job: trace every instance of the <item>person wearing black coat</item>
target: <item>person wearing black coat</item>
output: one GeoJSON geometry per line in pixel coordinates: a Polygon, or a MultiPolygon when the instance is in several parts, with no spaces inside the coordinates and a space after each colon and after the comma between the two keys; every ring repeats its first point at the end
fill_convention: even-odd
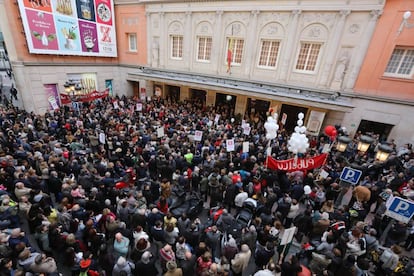
{"type": "Polygon", "coordinates": [[[264,268],[269,262],[272,257],[274,256],[275,252],[273,243],[268,242],[265,247],[258,247],[254,255],[256,265],[258,270],[260,270],[264,268]]]}
{"type": "Polygon", "coordinates": [[[141,258],[142,259],[135,263],[135,268],[134,275],[158,275],[158,272],[155,265],[156,259],[149,251],[145,251],[147,252],[144,252],[141,258]]]}
{"type": "Polygon", "coordinates": [[[185,254],[185,259],[180,262],[180,266],[178,266],[182,269],[183,273],[183,276],[191,276],[195,275],[196,257],[197,256],[193,255],[190,251],[187,251],[185,254]]]}

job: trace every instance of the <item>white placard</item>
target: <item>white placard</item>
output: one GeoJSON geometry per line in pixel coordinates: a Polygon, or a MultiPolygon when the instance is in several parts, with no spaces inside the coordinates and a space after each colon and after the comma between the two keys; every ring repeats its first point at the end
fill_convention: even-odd
{"type": "Polygon", "coordinates": [[[287,118],[287,114],[285,113],[282,114],[281,122],[284,126],[286,123],[287,118]]]}
{"type": "Polygon", "coordinates": [[[249,151],[249,142],[247,141],[245,142],[243,142],[243,153],[248,153],[249,151]]]}
{"type": "Polygon", "coordinates": [[[210,127],[213,125],[213,121],[209,120],[207,123],[207,126],[210,127]]]}
{"type": "Polygon", "coordinates": [[[199,130],[195,131],[194,140],[195,141],[201,141],[202,139],[203,131],[197,131],[199,130]]]}
{"type": "Polygon", "coordinates": [[[285,245],[289,243],[293,240],[294,235],[296,231],[296,227],[290,227],[292,228],[285,229],[283,236],[280,243],[281,245],[285,245]]]}
{"type": "Polygon", "coordinates": [[[326,171],[322,169],[319,174],[319,175],[322,179],[326,179],[329,175],[330,174],[326,171]]]}
{"type": "Polygon", "coordinates": [[[227,152],[230,152],[235,150],[235,148],[234,139],[227,139],[226,142],[226,146],[227,152]]]}
{"type": "Polygon", "coordinates": [[[142,103],[137,103],[136,106],[136,111],[141,112],[142,110],[142,106],[143,108],[142,103]]]}
{"type": "Polygon", "coordinates": [[[106,136],[105,138],[105,133],[100,133],[99,136],[99,141],[101,144],[105,144],[106,136]]]}
{"type": "Polygon", "coordinates": [[[114,101],[113,103],[114,109],[119,109],[119,106],[118,101],[114,101]]]}
{"type": "Polygon", "coordinates": [[[52,96],[48,98],[48,100],[51,105],[53,110],[59,109],[59,107],[56,101],[55,97],[52,96]]]}
{"type": "Polygon", "coordinates": [[[245,126],[243,129],[243,134],[246,135],[250,135],[251,127],[249,126],[245,126]]]}
{"type": "Polygon", "coordinates": [[[272,150],[272,148],[271,147],[267,147],[266,150],[266,156],[271,156],[272,150]]]}
{"type": "Polygon", "coordinates": [[[158,128],[157,129],[157,136],[158,138],[162,138],[164,135],[164,127],[160,127],[158,128]]]}
{"type": "Polygon", "coordinates": [[[330,144],[326,143],[328,144],[324,144],[322,151],[322,153],[326,153],[330,152],[330,144]]]}
{"type": "Polygon", "coordinates": [[[243,119],[241,123],[242,128],[244,128],[244,127],[246,124],[246,120],[243,119]]]}
{"type": "Polygon", "coordinates": [[[217,123],[218,125],[218,123],[220,116],[221,115],[217,114],[216,113],[214,121],[216,125],[217,123]]]}

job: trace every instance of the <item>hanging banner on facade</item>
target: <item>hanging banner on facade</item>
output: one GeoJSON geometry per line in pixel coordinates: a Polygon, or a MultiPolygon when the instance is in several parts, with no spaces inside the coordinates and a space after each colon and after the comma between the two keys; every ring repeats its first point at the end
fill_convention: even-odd
{"type": "Polygon", "coordinates": [[[55,110],[59,108],[60,104],[59,100],[59,96],[57,88],[57,84],[44,84],[44,89],[49,103],[52,110],[55,110]]]}
{"type": "Polygon", "coordinates": [[[117,52],[115,22],[114,17],[114,0],[17,0],[26,37],[29,53],[41,54],[91,56],[116,57],[117,52]]]}
{"type": "Polygon", "coordinates": [[[321,154],[321,155],[309,158],[294,158],[286,160],[277,160],[271,157],[267,157],[267,168],[275,170],[287,171],[304,170],[308,170],[320,167],[323,165],[327,157],[327,154],[321,154]]]}

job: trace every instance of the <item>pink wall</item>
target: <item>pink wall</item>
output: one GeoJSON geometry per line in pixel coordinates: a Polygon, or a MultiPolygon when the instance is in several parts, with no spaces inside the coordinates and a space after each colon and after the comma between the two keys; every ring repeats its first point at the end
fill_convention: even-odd
{"type": "Polygon", "coordinates": [[[394,49],[397,46],[414,47],[414,28],[404,28],[400,35],[396,35],[402,21],[402,17],[405,11],[410,11],[413,13],[408,22],[414,24],[414,1],[400,0],[387,1],[384,11],[380,18],[363,64],[358,78],[354,88],[355,93],[395,98],[409,100],[414,100],[414,78],[408,79],[385,77],[383,74],[394,49]]]}
{"type": "Polygon", "coordinates": [[[117,31],[118,52],[119,62],[120,64],[141,65],[145,65],[147,60],[147,40],[145,6],[140,4],[136,4],[132,5],[120,5],[116,6],[115,12],[117,31]],[[135,33],[137,38],[137,52],[130,52],[129,50],[128,33],[135,33]]]}

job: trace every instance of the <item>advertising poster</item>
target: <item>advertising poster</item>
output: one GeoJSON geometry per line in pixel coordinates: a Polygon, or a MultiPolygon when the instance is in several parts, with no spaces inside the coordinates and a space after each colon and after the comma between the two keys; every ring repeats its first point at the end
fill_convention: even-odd
{"type": "Polygon", "coordinates": [[[111,26],[113,25],[112,22],[113,21],[112,16],[112,9],[111,0],[96,0],[97,24],[98,23],[109,25],[111,26]]]}
{"type": "Polygon", "coordinates": [[[50,1],[39,1],[28,0],[24,0],[19,2],[19,4],[23,7],[34,9],[40,11],[48,12],[52,12],[52,9],[50,1]]]}
{"type": "Polygon", "coordinates": [[[110,97],[111,96],[113,95],[113,89],[112,80],[105,80],[105,88],[108,89],[110,97]]]}
{"type": "Polygon", "coordinates": [[[96,25],[92,23],[85,21],[79,21],[80,39],[82,50],[82,52],[95,52],[95,53],[99,52],[96,25]]]}
{"type": "Polygon", "coordinates": [[[53,110],[58,109],[60,105],[59,100],[59,96],[57,88],[57,84],[46,84],[42,85],[44,86],[45,93],[47,97],[50,107],[53,110]]]}
{"type": "Polygon", "coordinates": [[[317,135],[320,131],[325,115],[325,112],[318,111],[312,110],[310,113],[308,122],[307,127],[307,132],[311,134],[317,135]]]}
{"type": "Polygon", "coordinates": [[[55,22],[56,26],[59,45],[60,50],[63,51],[80,52],[80,36],[79,32],[78,23],[76,19],[71,17],[55,16],[55,22]]]}
{"type": "Polygon", "coordinates": [[[98,30],[99,50],[100,53],[110,55],[116,55],[116,45],[115,30],[113,27],[105,25],[97,24],[98,30]]]}
{"type": "Polygon", "coordinates": [[[91,21],[95,21],[95,10],[94,1],[92,0],[76,0],[76,4],[78,17],[79,19],[91,21]]]}
{"type": "Polygon", "coordinates": [[[61,15],[69,16],[77,18],[76,17],[76,5],[74,0],[52,0],[52,4],[54,13],[61,15]]]}
{"type": "Polygon", "coordinates": [[[71,55],[88,56],[116,57],[117,53],[116,34],[114,12],[114,4],[113,0],[17,0],[26,37],[29,52],[36,54],[71,55]]]}
{"type": "Polygon", "coordinates": [[[56,31],[55,26],[52,15],[40,11],[28,10],[26,12],[30,33],[30,35],[26,37],[31,43],[32,47],[35,49],[58,50],[58,43],[56,31]]]}

